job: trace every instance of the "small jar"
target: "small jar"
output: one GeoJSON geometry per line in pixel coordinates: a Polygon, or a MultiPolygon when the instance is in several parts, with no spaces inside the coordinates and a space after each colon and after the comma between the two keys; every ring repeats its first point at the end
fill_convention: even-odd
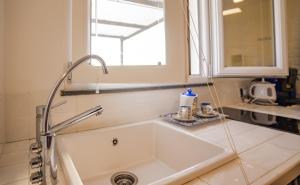
{"type": "Polygon", "coordinates": [[[179,105],[180,107],[184,106],[188,106],[192,108],[192,115],[196,115],[198,107],[197,109],[197,102],[198,96],[197,94],[193,92],[191,88],[188,88],[187,91],[181,94],[180,95],[180,105],[179,105]]]}

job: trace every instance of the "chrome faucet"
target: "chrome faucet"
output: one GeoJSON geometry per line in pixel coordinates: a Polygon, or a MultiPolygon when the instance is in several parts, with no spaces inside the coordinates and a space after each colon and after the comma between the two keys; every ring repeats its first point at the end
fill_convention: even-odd
{"type": "Polygon", "coordinates": [[[51,113],[51,109],[57,106],[52,106],[53,100],[60,86],[72,71],[82,63],[86,62],[90,59],[95,59],[101,64],[104,75],[108,73],[108,71],[105,62],[102,58],[96,55],[88,55],[76,61],[72,66],[71,65],[59,79],[56,83],[50,94],[46,105],[38,106],[39,110],[38,112],[44,116],[42,121],[37,121],[37,125],[40,122],[41,124],[37,130],[37,141],[36,145],[33,145],[31,149],[33,153],[37,153],[40,155],[32,159],[31,163],[32,167],[40,167],[40,170],[33,174],[32,173],[31,179],[32,183],[36,183],[46,185],[46,178],[48,174],[46,174],[46,165],[50,165],[50,174],[51,184],[57,184],[57,158],[55,148],[55,137],[58,132],[92,116],[97,116],[102,113],[103,109],[100,105],[90,109],[84,112],[70,118],[57,124],[52,125],[50,117],[51,113]],[[37,150],[35,148],[40,146],[42,150],[37,150]],[[35,152],[34,151],[39,151],[35,152]]]}
{"type": "Polygon", "coordinates": [[[48,134],[50,128],[49,117],[51,106],[56,93],[58,89],[67,76],[78,66],[82,63],[87,61],[90,59],[95,59],[102,65],[102,69],[104,74],[108,74],[108,72],[105,61],[100,57],[96,55],[88,55],[84,57],[75,62],[60,78],[56,83],[56,84],[52,90],[49,97],[45,108],[44,124],[46,131],[45,129],[45,134],[48,134]]]}

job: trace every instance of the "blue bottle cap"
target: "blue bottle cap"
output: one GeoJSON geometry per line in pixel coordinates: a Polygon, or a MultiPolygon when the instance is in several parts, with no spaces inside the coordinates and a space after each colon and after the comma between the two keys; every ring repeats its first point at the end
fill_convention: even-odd
{"type": "Polygon", "coordinates": [[[183,95],[190,96],[198,96],[194,93],[193,93],[191,88],[188,88],[186,92],[183,93],[183,95]]]}

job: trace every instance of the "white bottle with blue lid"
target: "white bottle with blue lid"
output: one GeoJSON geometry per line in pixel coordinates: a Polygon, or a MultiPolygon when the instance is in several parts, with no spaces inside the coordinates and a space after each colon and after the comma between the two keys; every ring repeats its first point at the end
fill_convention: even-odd
{"type": "Polygon", "coordinates": [[[188,88],[187,91],[181,94],[180,95],[180,104],[178,105],[183,106],[188,106],[192,108],[193,115],[196,114],[197,110],[197,100],[198,96],[197,94],[193,92],[191,88],[188,88]]]}

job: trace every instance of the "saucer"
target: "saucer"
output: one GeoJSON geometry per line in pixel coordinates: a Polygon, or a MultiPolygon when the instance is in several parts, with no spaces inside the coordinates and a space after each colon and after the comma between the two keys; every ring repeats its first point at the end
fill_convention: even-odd
{"type": "Polygon", "coordinates": [[[180,117],[178,114],[174,114],[173,116],[172,114],[172,118],[178,121],[185,122],[192,122],[196,121],[196,119],[193,115],[191,119],[188,119],[180,117]]]}
{"type": "Polygon", "coordinates": [[[195,114],[198,116],[204,118],[212,118],[220,115],[219,114],[219,113],[215,111],[212,112],[214,113],[206,114],[202,113],[202,111],[199,111],[195,114]]]}

